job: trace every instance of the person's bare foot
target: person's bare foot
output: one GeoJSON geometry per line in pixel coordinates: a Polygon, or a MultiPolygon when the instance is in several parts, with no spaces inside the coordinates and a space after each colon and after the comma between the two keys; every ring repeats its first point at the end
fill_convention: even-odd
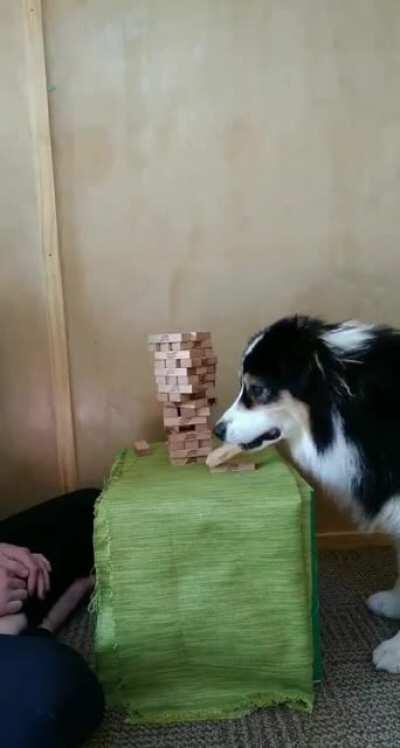
{"type": "Polygon", "coordinates": [[[19,635],[27,626],[27,619],[25,613],[19,613],[2,616],[0,618],[0,634],[15,635],[19,635]]]}
{"type": "Polygon", "coordinates": [[[58,631],[76,609],[80,603],[93,589],[95,582],[95,576],[92,576],[76,579],[56,602],[47,614],[40,625],[40,628],[43,628],[53,634],[58,631]]]}

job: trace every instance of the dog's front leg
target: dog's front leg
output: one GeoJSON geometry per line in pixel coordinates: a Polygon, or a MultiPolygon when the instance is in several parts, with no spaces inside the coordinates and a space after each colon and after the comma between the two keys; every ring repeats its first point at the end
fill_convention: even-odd
{"type": "Polygon", "coordinates": [[[394,542],[397,559],[398,577],[396,583],[392,589],[379,592],[373,594],[368,598],[367,603],[370,610],[375,614],[395,619],[400,618],[400,538],[396,538],[394,542]]]}
{"type": "MultiPolygon", "coordinates": [[[[373,613],[390,618],[400,618],[400,539],[395,542],[398,568],[398,578],[393,588],[389,590],[378,592],[370,596],[367,602],[368,607],[373,613]]],[[[400,632],[393,637],[383,642],[374,649],[373,656],[373,661],[377,669],[384,670],[391,673],[400,673],[400,632]]]]}

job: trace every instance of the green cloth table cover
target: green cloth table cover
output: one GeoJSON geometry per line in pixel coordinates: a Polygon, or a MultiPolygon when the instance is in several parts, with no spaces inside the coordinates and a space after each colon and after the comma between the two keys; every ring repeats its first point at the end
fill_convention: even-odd
{"type": "Polygon", "coordinates": [[[156,444],[150,456],[138,457],[130,449],[120,452],[108,482],[97,504],[94,535],[97,581],[94,605],[96,612],[96,659],[98,672],[110,703],[124,709],[133,723],[159,723],[236,717],[258,707],[285,703],[300,708],[311,709],[313,700],[313,672],[314,662],[311,527],[311,490],[271,449],[251,457],[259,463],[256,472],[211,474],[204,465],[171,466],[164,444],[156,444]]]}

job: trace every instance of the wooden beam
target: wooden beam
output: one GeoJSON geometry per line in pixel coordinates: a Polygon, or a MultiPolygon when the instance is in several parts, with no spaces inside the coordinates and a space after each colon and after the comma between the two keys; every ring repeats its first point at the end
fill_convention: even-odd
{"type": "Polygon", "coordinates": [[[386,547],[392,545],[388,536],[381,534],[371,534],[354,531],[339,531],[335,532],[329,532],[317,533],[317,543],[319,550],[343,550],[360,549],[370,547],[386,547]]]}
{"type": "Polygon", "coordinates": [[[56,440],[59,475],[62,490],[71,490],[77,486],[77,464],[70,377],[68,343],[57,220],[52,150],[48,98],[47,78],[44,43],[41,0],[23,0],[26,20],[27,58],[28,67],[27,74],[31,105],[32,134],[36,163],[38,206],[43,265],[46,280],[49,340],[53,395],[56,430],[56,440]]]}

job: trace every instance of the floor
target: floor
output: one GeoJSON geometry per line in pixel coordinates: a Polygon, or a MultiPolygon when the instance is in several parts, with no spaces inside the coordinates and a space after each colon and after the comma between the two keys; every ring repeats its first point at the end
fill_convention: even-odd
{"type": "MultiPolygon", "coordinates": [[[[371,653],[375,645],[397,631],[397,623],[375,617],[365,608],[365,599],[371,592],[390,587],[394,581],[395,567],[394,557],[389,549],[372,548],[366,551],[326,552],[320,557],[320,592],[322,652],[324,667],[323,683],[318,688],[315,708],[312,715],[304,715],[284,709],[261,710],[243,719],[218,723],[203,723],[167,728],[134,728],[126,724],[122,715],[112,712],[107,714],[103,727],[87,748],[292,748],[365,748],[390,748],[400,746],[400,677],[374,671],[371,661],[371,653]]],[[[84,614],[72,621],[63,638],[91,659],[91,640],[88,617],[84,614]]]]}

